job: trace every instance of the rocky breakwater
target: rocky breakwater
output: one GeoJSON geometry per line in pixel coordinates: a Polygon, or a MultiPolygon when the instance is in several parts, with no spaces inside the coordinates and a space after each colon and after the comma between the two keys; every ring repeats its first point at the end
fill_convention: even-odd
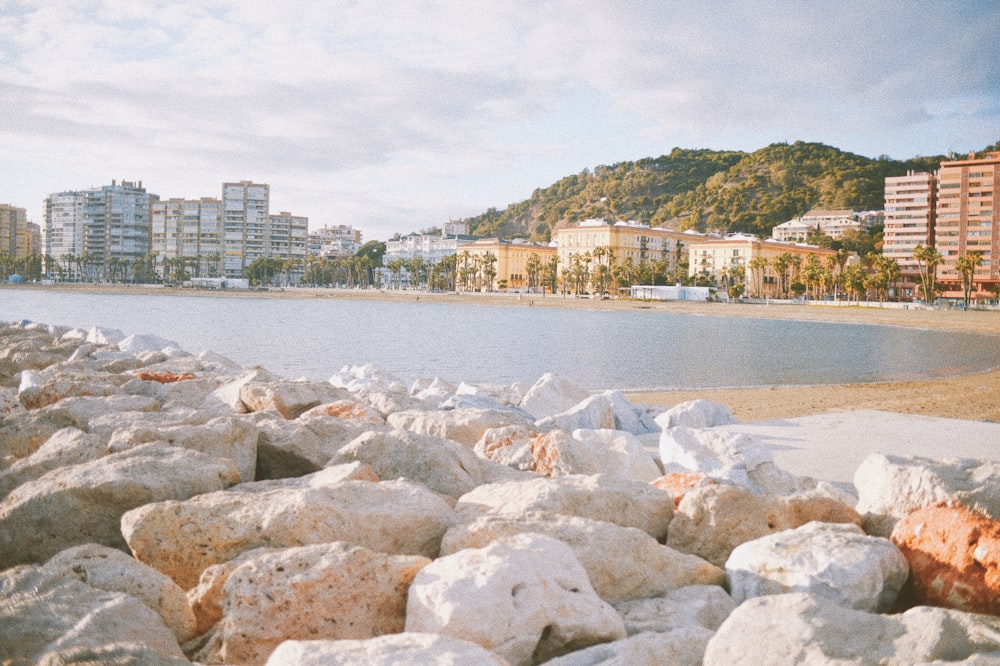
{"type": "Polygon", "coordinates": [[[408,386],[370,366],[347,367],[327,382],[289,381],[209,352],[193,355],[160,338],[99,329],[87,331],[22,322],[0,326],[0,663],[284,664],[431,663],[493,664],[984,663],[1000,659],[1000,586],[998,561],[1000,466],[989,461],[870,457],[855,476],[856,492],[790,474],[775,465],[768,449],[752,438],[713,429],[732,419],[724,406],[698,401],[663,411],[631,403],[619,392],[592,394],[548,374],[531,386],[455,385],[433,378],[408,386]]]}

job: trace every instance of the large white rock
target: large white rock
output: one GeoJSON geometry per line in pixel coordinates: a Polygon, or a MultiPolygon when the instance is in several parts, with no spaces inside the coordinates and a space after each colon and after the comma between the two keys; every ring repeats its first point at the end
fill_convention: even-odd
{"type": "Polygon", "coordinates": [[[361,663],[367,666],[402,666],[406,664],[435,664],[460,666],[466,664],[480,666],[509,666],[508,662],[492,652],[474,643],[436,634],[407,632],[362,640],[330,640],[285,641],[275,650],[266,662],[267,666],[356,666],[361,663]]]}
{"type": "Polygon", "coordinates": [[[857,525],[810,522],[800,527],[776,533],[742,544],[734,549],[726,563],[726,573],[731,594],[738,604],[751,597],[792,592],[804,592],[829,599],[846,607],[873,612],[887,612],[892,608],[909,572],[908,563],[900,551],[888,539],[866,535],[857,525]]]}
{"type": "Polygon", "coordinates": [[[179,349],[180,345],[175,342],[168,340],[158,336],[147,334],[133,334],[126,337],[117,343],[118,350],[135,354],[145,351],[161,351],[165,349],[172,348],[179,349]]]}
{"type": "Polygon", "coordinates": [[[589,583],[586,573],[567,545],[551,537],[535,534],[523,534],[499,540],[482,549],[467,549],[434,561],[418,573],[411,587],[406,613],[406,630],[442,634],[474,642],[495,652],[515,666],[539,663],[556,656],[592,645],[626,637],[623,622],[612,607],[598,597],[589,583]]]}
{"type": "Polygon", "coordinates": [[[0,663],[21,665],[45,663],[51,653],[59,653],[81,648],[129,643],[141,645],[155,654],[181,659],[185,657],[175,636],[165,624],[161,616],[132,594],[95,588],[73,576],[53,576],[36,565],[24,565],[0,572],[0,663]]]}
{"type": "Polygon", "coordinates": [[[27,457],[36,451],[54,434],[65,427],[75,427],[72,417],[65,410],[49,410],[21,414],[6,421],[0,422],[0,466],[5,467],[13,464],[16,460],[27,457]]]}
{"type": "Polygon", "coordinates": [[[541,419],[565,412],[590,397],[590,392],[575,384],[569,380],[551,373],[546,373],[539,378],[524,395],[520,403],[520,407],[533,415],[535,419],[541,419]]]}
{"type": "Polygon", "coordinates": [[[386,418],[387,424],[394,428],[404,429],[419,433],[453,440],[472,449],[485,432],[492,428],[513,425],[530,425],[529,421],[508,410],[489,410],[470,408],[442,411],[406,411],[393,413],[386,418]]]}
{"type": "Polygon", "coordinates": [[[95,544],[84,544],[60,552],[48,560],[38,571],[42,574],[54,577],[75,578],[95,589],[130,594],[158,613],[167,627],[173,632],[178,642],[182,644],[195,635],[195,618],[184,591],[166,576],[118,550],[95,544]]]}
{"type": "Polygon", "coordinates": [[[258,367],[247,371],[227,382],[214,391],[208,400],[215,402],[220,402],[228,406],[237,413],[243,413],[249,411],[241,398],[241,393],[244,387],[250,384],[259,382],[263,383],[275,381],[276,377],[266,370],[258,367]]]}
{"type": "MultiPolygon", "coordinates": [[[[5,388],[0,388],[0,422],[15,416],[25,413],[26,409],[19,401],[17,394],[5,388]]],[[[31,377],[26,373],[22,373],[21,387],[25,387],[25,376],[31,377]]],[[[28,387],[32,386],[29,382],[28,387]]]]}
{"type": "Polygon", "coordinates": [[[519,516],[529,511],[542,511],[606,521],[627,527],[635,527],[644,531],[658,541],[662,541],[673,516],[673,498],[669,493],[644,483],[600,475],[545,478],[541,477],[483,485],[460,498],[454,510],[467,522],[484,513],[519,516]]]}
{"type": "Polygon", "coordinates": [[[385,426],[367,425],[335,418],[300,418],[290,422],[282,418],[268,418],[258,422],[257,472],[260,479],[293,477],[311,473],[323,468],[338,451],[363,433],[383,429],[385,426]]]}
{"type": "Polygon", "coordinates": [[[329,379],[329,383],[336,387],[343,388],[353,393],[369,392],[407,393],[407,386],[402,382],[384,370],[372,364],[345,366],[329,379]]]}
{"type": "Polygon", "coordinates": [[[0,470],[0,499],[21,484],[40,477],[52,470],[71,465],[79,464],[95,460],[107,454],[106,439],[102,436],[86,433],[76,427],[67,427],[56,432],[51,436],[30,456],[17,460],[6,469],[0,470]]]}
{"type": "Polygon", "coordinates": [[[624,639],[592,646],[545,662],[546,666],[631,666],[635,665],[700,666],[706,646],[713,633],[707,629],[697,626],[679,628],[668,632],[649,632],[630,636],[624,639]]]}
{"type": "Polygon", "coordinates": [[[276,380],[269,382],[252,381],[243,385],[240,390],[240,399],[248,411],[253,412],[275,410],[287,419],[294,419],[304,412],[321,404],[331,403],[347,398],[349,394],[345,391],[334,387],[326,383],[276,380]]]}
{"type": "Polygon", "coordinates": [[[748,475],[760,465],[773,462],[770,448],[749,435],[716,430],[697,429],[684,426],[678,426],[664,430],[660,437],[660,458],[665,471],[695,471],[715,479],[761,492],[761,488],[748,475]]]}
{"type": "Polygon", "coordinates": [[[85,341],[87,342],[99,345],[105,345],[114,346],[125,340],[126,336],[121,330],[104,327],[95,326],[88,330],[85,341]]]}
{"type": "Polygon", "coordinates": [[[736,608],[710,640],[704,658],[704,666],[723,666],[768,664],[774,666],[810,664],[851,664],[889,666],[910,666],[940,660],[949,663],[958,662],[978,653],[991,653],[1000,650],[1000,618],[929,607],[916,607],[898,615],[882,615],[847,608],[833,601],[804,593],[792,593],[752,598],[736,608]]]}
{"type": "Polygon", "coordinates": [[[125,550],[126,544],[119,528],[119,519],[129,510],[149,503],[170,499],[183,499],[203,493],[221,490],[237,482],[240,474],[232,461],[155,442],[85,463],[57,469],[19,486],[0,503],[0,568],[22,563],[44,561],[59,551],[71,546],[92,542],[125,550]]]}
{"type": "Polygon", "coordinates": [[[724,589],[716,585],[689,585],[668,592],[661,596],[633,600],[615,604],[616,610],[623,619],[629,636],[649,632],[669,632],[678,628],[701,627],[713,633],[736,607],[736,603],[724,589]]]}
{"type": "Polygon", "coordinates": [[[212,630],[212,635],[194,657],[198,661],[209,663],[262,664],[283,640],[320,639],[364,639],[403,631],[408,589],[418,571],[431,561],[426,557],[377,553],[364,548],[336,542],[259,553],[245,559],[230,574],[223,587],[222,618],[212,630]]]}
{"type": "Polygon", "coordinates": [[[922,457],[886,455],[875,453],[867,456],[855,473],[854,482],[859,494],[856,510],[863,515],[866,532],[880,536],[889,536],[896,522],[910,513],[948,499],[953,499],[968,506],[975,506],[993,518],[1000,520],[1000,462],[989,460],[959,459],[937,460],[922,457]]]}
{"type": "MultiPolygon", "coordinates": [[[[541,433],[532,425],[515,425],[487,429],[472,449],[480,457],[506,465],[515,469],[526,471],[534,471],[535,465],[532,443],[541,433]]],[[[552,431],[558,433],[564,433],[564,431],[552,431]]]]}
{"type": "Polygon", "coordinates": [[[717,426],[735,424],[736,420],[732,415],[728,407],[722,404],[706,400],[697,399],[680,403],[657,416],[655,422],[664,430],[680,426],[698,429],[711,428],[717,426]]]}
{"type": "Polygon", "coordinates": [[[326,485],[268,490],[261,492],[221,492],[202,495],[183,502],[162,502],[148,504],[124,514],[121,531],[136,558],[168,575],[186,590],[196,585],[201,572],[211,565],[225,562],[250,549],[261,547],[285,547],[341,541],[391,554],[417,554],[435,558],[439,550],[441,537],[454,520],[452,508],[438,495],[417,484],[401,480],[374,483],[366,481],[339,481],[326,485]]]}
{"type": "Polygon", "coordinates": [[[448,555],[467,548],[481,548],[498,539],[525,533],[543,534],[558,539],[571,547],[598,595],[609,603],[615,604],[629,600],[662,595],[683,586],[705,584],[722,585],[725,580],[724,572],[719,568],[695,556],[680,553],[659,543],[648,534],[636,528],[626,527],[603,521],[542,512],[534,512],[519,516],[484,515],[470,522],[454,526],[446,532],[441,544],[441,555],[448,555]]]}
{"type": "Polygon", "coordinates": [[[466,447],[453,441],[403,430],[365,432],[330,457],[328,464],[333,465],[358,461],[368,463],[381,480],[406,478],[444,495],[457,498],[480,485],[518,474],[505,466],[482,459],[466,447]]]}
{"type": "Polygon", "coordinates": [[[723,484],[715,484],[695,488],[685,493],[678,506],[671,523],[666,544],[680,551],[697,555],[720,567],[724,566],[733,549],[743,543],[783,530],[798,527],[814,520],[833,523],[853,523],[860,526],[861,518],[852,508],[835,499],[819,494],[810,494],[783,496],[759,495],[741,487],[723,484]]]}
{"type": "Polygon", "coordinates": [[[618,430],[593,430],[579,429],[572,432],[573,440],[579,443],[577,450],[578,457],[583,458],[576,473],[585,474],[601,474],[639,481],[648,482],[660,477],[662,473],[661,468],[636,435],[618,430]]]}
{"type": "Polygon", "coordinates": [[[632,403],[619,391],[607,391],[589,397],[567,411],[548,417],[537,420],[536,425],[543,429],[560,429],[570,432],[579,429],[597,430],[601,429],[620,430],[639,435],[659,432],[660,428],[646,410],[632,403]]]}

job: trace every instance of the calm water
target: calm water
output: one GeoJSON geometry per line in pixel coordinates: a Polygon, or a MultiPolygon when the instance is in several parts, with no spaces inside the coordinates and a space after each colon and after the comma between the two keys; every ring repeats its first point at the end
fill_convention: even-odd
{"type": "Polygon", "coordinates": [[[214,350],[244,365],[260,365],[280,375],[325,380],[346,364],[374,363],[405,380],[437,376],[450,381],[532,382],[549,370],[589,388],[647,389],[867,382],[922,378],[1000,367],[1000,348],[996,338],[893,327],[684,315],[642,311],[620,312],[480,306],[403,302],[75,294],[0,288],[0,321],[29,320],[88,328],[95,325],[119,329],[126,333],[152,333],[174,341],[188,351],[214,350]]]}

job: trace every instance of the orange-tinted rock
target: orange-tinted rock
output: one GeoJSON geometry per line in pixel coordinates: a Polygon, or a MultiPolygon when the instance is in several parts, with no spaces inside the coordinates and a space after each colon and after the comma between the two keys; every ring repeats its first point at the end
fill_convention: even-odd
{"type": "Polygon", "coordinates": [[[384,419],[375,409],[364,404],[351,400],[339,400],[334,402],[319,405],[308,410],[302,414],[300,418],[321,417],[332,417],[362,424],[374,424],[379,425],[384,424],[384,419]]]}
{"type": "Polygon", "coordinates": [[[195,379],[191,373],[183,373],[179,374],[167,371],[160,372],[141,372],[136,375],[138,379],[146,381],[154,381],[162,384],[195,379]]]}
{"type": "Polygon", "coordinates": [[[674,496],[674,505],[676,509],[686,493],[692,489],[706,485],[718,483],[719,482],[701,473],[692,471],[686,471],[682,472],[673,472],[660,477],[651,482],[651,485],[664,490],[674,496]]]}
{"type": "Polygon", "coordinates": [[[908,586],[909,598],[913,603],[946,607],[971,612],[1000,615],[1000,521],[991,519],[959,503],[946,501],[914,512],[898,522],[892,533],[891,539],[908,560],[911,570],[908,586]]]}

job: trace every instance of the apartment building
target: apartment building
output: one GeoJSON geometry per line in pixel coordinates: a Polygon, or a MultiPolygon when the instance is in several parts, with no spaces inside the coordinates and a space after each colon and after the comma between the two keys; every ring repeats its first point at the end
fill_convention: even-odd
{"type": "Polygon", "coordinates": [[[462,235],[410,234],[386,242],[386,251],[383,257],[383,265],[387,265],[392,260],[407,260],[419,257],[428,265],[434,265],[444,257],[454,255],[463,247],[475,241],[475,237],[462,235]]]}
{"type": "Polygon", "coordinates": [[[973,279],[975,295],[989,298],[1000,285],[1000,199],[997,195],[1000,190],[1000,152],[993,152],[982,158],[976,158],[972,152],[966,160],[943,162],[938,172],[935,217],[934,243],[942,258],[936,277],[943,288],[942,297],[962,297],[962,279],[955,266],[960,257],[974,251],[979,253],[983,264],[975,269],[973,279]]]}
{"type": "Polygon", "coordinates": [[[8,204],[0,204],[0,254],[5,254],[11,257],[24,256],[38,252],[33,252],[33,241],[27,218],[26,209],[8,204]]]}
{"type": "Polygon", "coordinates": [[[192,277],[219,277],[222,273],[223,246],[222,241],[222,203],[220,199],[205,197],[200,199],[173,198],[155,203],[151,206],[151,244],[162,274],[166,261],[186,259],[185,267],[192,277]]]}
{"type": "Polygon", "coordinates": [[[225,277],[240,278],[244,276],[246,268],[256,259],[268,256],[265,252],[269,211],[269,185],[254,183],[250,181],[242,181],[235,183],[224,183],[222,187],[223,217],[223,269],[225,277]]]}
{"type": "Polygon", "coordinates": [[[593,256],[595,249],[600,248],[611,251],[612,263],[620,263],[629,259],[637,266],[658,262],[665,262],[665,273],[675,271],[685,250],[686,244],[700,235],[691,233],[651,227],[634,222],[618,222],[613,224],[601,219],[591,219],[556,229],[554,235],[558,250],[559,263],[564,267],[572,264],[573,256],[589,254],[593,256]]]}
{"type": "MultiPolygon", "coordinates": [[[[73,258],[83,255],[84,202],[86,198],[84,192],[74,191],[49,194],[44,200],[42,232],[43,254],[61,267],[64,275],[70,279],[80,279],[79,266],[73,258]]],[[[46,266],[46,271],[50,273],[58,272],[56,266],[46,266]]]]}
{"type": "Polygon", "coordinates": [[[353,256],[362,245],[362,231],[346,225],[326,226],[308,233],[308,253],[314,255],[322,257],[346,257],[353,256]]]}
{"type": "Polygon", "coordinates": [[[722,238],[706,237],[692,240],[687,246],[689,257],[689,277],[706,279],[717,285],[722,285],[735,273],[742,269],[745,281],[747,295],[755,297],[781,297],[781,279],[773,264],[775,258],[786,253],[803,260],[810,255],[815,255],[825,266],[835,261],[838,255],[837,251],[816,246],[772,240],[762,240],[743,234],[736,234],[722,238]],[[755,267],[757,257],[764,260],[763,267],[755,267]]]}
{"type": "Polygon", "coordinates": [[[800,217],[792,219],[773,228],[771,237],[776,240],[790,242],[803,242],[807,240],[810,234],[818,230],[833,239],[841,238],[846,230],[851,229],[860,231],[875,218],[872,211],[865,213],[864,219],[850,209],[831,210],[823,209],[813,209],[800,217]]]}
{"type": "Polygon", "coordinates": [[[896,260],[900,267],[901,275],[899,285],[900,295],[905,298],[912,297],[916,292],[920,271],[914,256],[914,250],[918,245],[933,246],[935,242],[936,191],[937,181],[935,174],[910,171],[905,176],[887,177],[885,183],[883,254],[887,257],[896,260]]]}
{"type": "Polygon", "coordinates": [[[472,288],[478,284],[481,290],[487,290],[504,284],[509,289],[520,289],[528,287],[540,287],[543,279],[542,271],[558,253],[557,248],[546,244],[533,243],[522,240],[502,240],[495,238],[486,238],[464,245],[457,256],[457,270],[460,282],[465,278],[465,285],[460,284],[459,288],[472,288]],[[531,257],[538,257],[535,261],[538,269],[533,284],[529,284],[531,271],[531,257]],[[492,273],[492,277],[487,276],[488,272],[492,273]]]}
{"type": "Polygon", "coordinates": [[[308,217],[294,215],[289,212],[283,211],[276,214],[269,214],[265,246],[265,256],[296,262],[300,262],[305,259],[308,251],[308,217]]]}

